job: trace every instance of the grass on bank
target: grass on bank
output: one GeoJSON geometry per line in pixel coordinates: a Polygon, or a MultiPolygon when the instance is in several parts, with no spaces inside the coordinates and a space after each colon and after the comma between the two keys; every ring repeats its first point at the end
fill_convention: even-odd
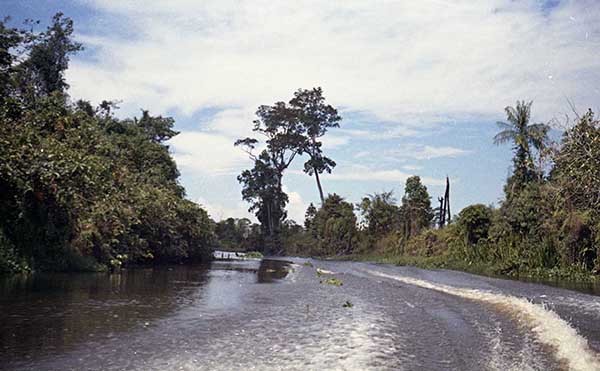
{"type": "Polygon", "coordinates": [[[583,269],[575,267],[563,268],[520,268],[508,270],[505,266],[477,261],[469,261],[453,258],[447,255],[423,256],[413,256],[393,254],[372,254],[354,254],[343,256],[337,256],[333,259],[348,261],[362,261],[403,266],[412,266],[425,269],[445,269],[466,272],[479,275],[494,277],[500,277],[525,280],[562,281],[589,283],[600,282],[599,277],[583,269]]]}

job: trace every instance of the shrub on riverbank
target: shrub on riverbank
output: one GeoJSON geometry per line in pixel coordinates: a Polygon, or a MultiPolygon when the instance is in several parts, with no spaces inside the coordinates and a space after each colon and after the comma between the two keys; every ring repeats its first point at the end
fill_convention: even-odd
{"type": "Polygon", "coordinates": [[[307,232],[313,239],[313,247],[310,254],[317,255],[324,255],[345,254],[351,252],[355,245],[357,236],[356,217],[353,211],[353,205],[347,202],[337,194],[332,194],[327,197],[322,207],[316,211],[313,215],[309,215],[306,220],[307,232]]]}

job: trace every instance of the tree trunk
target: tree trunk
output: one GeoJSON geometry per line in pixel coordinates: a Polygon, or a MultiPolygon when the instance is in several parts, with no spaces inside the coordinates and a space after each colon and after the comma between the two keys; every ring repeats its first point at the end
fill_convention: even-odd
{"type": "Polygon", "coordinates": [[[317,184],[321,201],[321,205],[323,206],[324,202],[324,195],[320,180],[318,172],[315,167],[314,171],[315,177],[317,184]]]}
{"type": "MultiPolygon", "coordinates": [[[[282,187],[282,180],[283,170],[277,174],[277,177],[278,193],[280,196],[283,192],[282,187]]],[[[274,229],[276,228],[278,233],[280,231],[281,221],[281,217],[278,217],[278,219],[274,221],[274,229]]],[[[277,206],[279,209],[279,202],[278,198],[274,198],[274,202],[277,201],[277,206]]]]}
{"type": "Polygon", "coordinates": [[[267,205],[267,215],[269,231],[269,236],[272,237],[273,235],[273,224],[271,208],[272,204],[269,200],[269,202],[267,205]]]}
{"type": "Polygon", "coordinates": [[[439,207],[438,215],[439,221],[438,219],[440,229],[444,227],[445,223],[445,216],[446,210],[445,205],[445,198],[443,197],[438,197],[438,200],[440,204],[439,207]]]}
{"type": "MultiPolygon", "coordinates": [[[[322,187],[319,176],[319,172],[318,172],[316,167],[313,167],[314,173],[318,188],[321,201],[321,202],[322,207],[324,203],[324,195],[322,187]]],[[[315,153],[314,155],[314,153],[316,145],[316,137],[313,135],[311,138],[313,146],[312,152],[311,155],[314,160],[315,153]]]]}
{"type": "Polygon", "coordinates": [[[447,206],[447,213],[448,217],[447,220],[449,224],[451,220],[450,200],[450,184],[449,179],[450,178],[446,177],[446,187],[445,202],[447,206]]]}

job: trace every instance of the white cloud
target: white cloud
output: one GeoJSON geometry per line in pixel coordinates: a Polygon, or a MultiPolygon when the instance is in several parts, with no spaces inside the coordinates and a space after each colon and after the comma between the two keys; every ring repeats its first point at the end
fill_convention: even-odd
{"type": "Polygon", "coordinates": [[[404,168],[402,169],[409,171],[413,171],[420,170],[424,167],[420,166],[414,165],[405,165],[401,167],[404,168]]]}
{"type": "Polygon", "coordinates": [[[367,151],[359,151],[353,155],[353,158],[358,159],[367,157],[371,155],[371,152],[367,151]]]}
{"type": "Polygon", "coordinates": [[[423,146],[408,146],[408,148],[399,150],[393,151],[394,154],[403,157],[407,157],[416,159],[421,160],[427,160],[435,158],[448,157],[456,157],[465,155],[471,152],[470,151],[463,149],[447,146],[436,147],[428,145],[423,146]]]}
{"type": "MultiPolygon", "coordinates": [[[[570,111],[566,98],[572,100],[578,108],[596,107],[600,99],[600,5],[596,0],[562,1],[550,11],[544,11],[540,0],[509,0],[333,1],[301,0],[294,1],[174,0],[78,0],[97,9],[97,18],[115,17],[115,22],[126,25],[127,35],[112,31],[77,36],[90,47],[88,53],[73,59],[67,74],[72,96],[99,102],[104,99],[122,99],[122,115],[139,114],[139,108],[149,108],[155,115],[173,111],[179,119],[205,108],[221,110],[213,117],[170,141],[178,165],[191,185],[207,195],[237,184],[234,179],[206,190],[189,180],[195,176],[232,175],[251,165],[245,154],[231,145],[234,139],[250,135],[256,107],[290,98],[295,89],[322,86],[328,102],[339,108],[343,118],[342,127],[327,134],[324,145],[333,150],[351,146],[357,153],[351,159],[332,154],[340,166],[325,179],[361,181],[402,182],[417,169],[402,163],[396,168],[343,167],[344,161],[385,166],[394,161],[408,163],[411,158],[419,160],[466,155],[464,148],[425,146],[404,147],[391,158],[375,156],[379,140],[425,135],[448,121],[494,121],[503,118],[503,107],[521,99],[534,99],[533,121],[546,120],[570,111]]],[[[306,184],[293,178],[292,189],[309,198],[306,184]]],[[[236,202],[223,200],[229,214],[236,215],[236,202]]],[[[303,215],[305,204],[289,214],[294,219],[303,215]]],[[[441,179],[423,178],[427,185],[441,185],[441,179]]],[[[225,210],[225,206],[210,206],[215,210],[225,210]]],[[[353,184],[339,184],[348,190],[353,184]]]]}
{"type": "Polygon", "coordinates": [[[247,218],[253,221],[253,222],[257,222],[256,217],[247,211],[247,205],[242,202],[238,202],[237,207],[229,207],[225,206],[212,202],[207,201],[204,197],[200,197],[195,201],[207,211],[209,215],[213,220],[218,221],[231,217],[236,218],[247,218]]]}
{"type": "Polygon", "coordinates": [[[179,168],[183,170],[187,170],[193,173],[199,173],[212,176],[217,175],[226,175],[237,174],[240,168],[248,165],[249,161],[246,155],[241,150],[233,148],[233,141],[228,137],[221,135],[195,131],[183,132],[171,139],[169,142],[173,152],[173,156],[179,168]]]}
{"type": "MultiPolygon", "coordinates": [[[[255,216],[251,213],[247,211],[249,205],[242,201],[235,200],[235,202],[227,205],[212,201],[208,201],[205,197],[198,197],[195,201],[204,208],[205,208],[213,220],[219,221],[230,217],[237,218],[248,218],[254,222],[258,222],[255,216]]],[[[288,218],[293,220],[300,224],[303,223],[305,214],[308,204],[303,199],[299,192],[290,190],[288,186],[283,185],[283,190],[288,196],[289,201],[286,207],[288,214],[288,218]]]]}
{"type": "Polygon", "coordinates": [[[600,6],[594,1],[563,1],[550,12],[541,10],[543,2],[531,0],[520,2],[506,0],[470,1],[387,1],[383,2],[302,0],[291,2],[206,0],[138,1],[81,0],[105,11],[118,14],[137,32],[134,38],[111,34],[87,38],[99,47],[99,55],[92,61],[75,59],[68,77],[75,96],[94,99],[115,98],[163,111],[172,108],[188,114],[202,107],[240,107],[246,111],[255,109],[257,105],[288,99],[294,89],[321,85],[331,103],[352,111],[370,113],[382,119],[400,121],[415,127],[447,120],[502,114],[502,107],[519,99],[535,99],[534,114],[545,119],[568,110],[566,96],[582,107],[592,106],[599,99],[600,35],[600,6]]]}
{"type": "Polygon", "coordinates": [[[305,214],[308,204],[303,200],[301,196],[298,192],[292,191],[286,186],[283,186],[283,190],[288,196],[289,202],[286,208],[288,212],[288,219],[291,219],[295,221],[299,224],[303,224],[305,214]]]}
{"type": "Polygon", "coordinates": [[[338,129],[341,133],[351,137],[353,137],[365,140],[376,140],[389,139],[413,136],[417,135],[419,131],[411,127],[405,122],[401,123],[396,123],[392,126],[388,124],[384,126],[380,124],[376,126],[371,127],[370,130],[358,129],[338,129]]]}
{"type": "Polygon", "coordinates": [[[255,119],[254,112],[238,108],[228,108],[220,111],[211,118],[207,123],[203,124],[203,126],[207,131],[216,132],[229,137],[234,140],[236,139],[255,136],[255,134],[252,130],[253,126],[253,120],[255,119]]]}
{"type": "Polygon", "coordinates": [[[321,140],[323,144],[323,149],[333,149],[344,146],[348,144],[350,140],[350,138],[341,136],[331,135],[322,136],[321,140]]]}
{"type": "MultiPolygon", "coordinates": [[[[350,181],[378,181],[385,182],[404,183],[408,177],[414,175],[396,169],[378,170],[373,170],[366,167],[359,166],[355,166],[349,169],[344,169],[335,173],[325,175],[322,177],[329,180],[350,181]]],[[[422,182],[426,185],[433,185],[437,186],[444,185],[445,181],[441,179],[437,179],[429,177],[421,177],[422,182]]]]}

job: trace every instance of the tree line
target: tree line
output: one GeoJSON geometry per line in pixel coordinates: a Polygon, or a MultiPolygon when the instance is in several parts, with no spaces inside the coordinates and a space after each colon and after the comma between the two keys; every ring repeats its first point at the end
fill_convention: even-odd
{"type": "Polygon", "coordinates": [[[143,109],[139,117],[120,119],[115,116],[116,102],[104,101],[97,106],[70,97],[64,75],[71,57],[83,47],[72,39],[73,22],[59,12],[44,31],[33,31],[38,25],[30,21],[24,29],[10,27],[7,20],[0,22],[0,271],[91,269],[114,269],[126,264],[210,259],[211,248],[258,250],[268,253],[324,255],[359,254],[384,254],[432,257],[441,262],[462,262],[492,266],[501,273],[562,269],[597,272],[600,267],[600,123],[592,111],[575,117],[556,144],[549,139],[550,125],[530,122],[532,102],[521,102],[505,109],[506,121],[498,123],[500,130],[493,140],[497,145],[511,143],[513,152],[512,172],[504,187],[505,198],[498,207],[471,205],[451,217],[448,190],[441,199],[439,211],[432,207],[429,192],[418,176],[408,177],[399,201],[391,191],[367,195],[357,205],[324,190],[321,175],[333,171],[337,163],[323,152],[322,138],[343,120],[336,109],[326,102],[321,88],[297,90],[289,101],[259,107],[253,126],[256,137],[238,139],[234,144],[247,151],[253,166],[239,174],[243,197],[260,223],[231,218],[215,223],[201,207],[186,199],[176,166],[165,143],[176,134],[173,118],[156,116],[143,109]],[[286,206],[289,200],[283,189],[283,176],[296,160],[303,159],[304,173],[314,178],[321,202],[308,208],[303,226],[287,219],[286,206]]]}
{"type": "Polygon", "coordinates": [[[139,117],[119,119],[114,116],[117,104],[106,100],[96,107],[86,101],[73,99],[67,94],[68,85],[64,77],[71,56],[82,49],[82,45],[73,40],[73,21],[59,13],[54,16],[49,26],[41,32],[33,31],[39,25],[31,22],[23,29],[8,26],[8,20],[0,21],[0,273],[36,270],[111,269],[133,263],[171,262],[192,259],[206,261],[215,242],[214,223],[203,209],[185,198],[184,188],[178,182],[179,173],[165,142],[176,134],[173,118],[154,116],[144,109],[139,117]]]}
{"type": "Polygon", "coordinates": [[[559,142],[549,140],[550,124],[531,122],[532,102],[518,101],[515,106],[505,107],[506,121],[498,122],[499,131],[492,140],[496,145],[511,144],[513,153],[512,171],[504,187],[504,198],[497,207],[478,204],[465,207],[458,215],[450,216],[449,180],[438,210],[432,208],[430,195],[418,176],[408,177],[400,203],[391,191],[367,195],[356,206],[334,193],[324,197],[318,174],[332,171],[336,162],[322,154],[320,138],[331,128],[338,127],[341,119],[334,107],[326,104],[320,88],[309,90],[298,90],[288,103],[281,102],[258,108],[254,130],[266,137],[262,152],[256,156],[252,151],[258,147],[258,140],[253,138],[240,139],[235,145],[244,145],[254,161],[254,167],[243,172],[238,179],[243,184],[242,198],[250,203],[260,223],[263,251],[293,254],[326,256],[349,254],[370,254],[431,257],[442,266],[452,261],[455,266],[478,264],[493,268],[496,272],[515,275],[527,272],[597,272],[600,267],[600,122],[591,110],[568,125],[559,142]],[[283,174],[296,156],[308,155],[304,172],[315,176],[321,196],[321,204],[308,206],[303,227],[287,220],[285,209],[288,199],[282,189],[283,174]],[[297,102],[318,102],[309,106],[297,102]]]}
{"type": "MultiPolygon", "coordinates": [[[[401,206],[395,206],[392,192],[372,195],[363,199],[359,205],[353,205],[335,193],[325,196],[319,175],[325,172],[331,173],[337,163],[322,152],[322,138],[330,129],[339,127],[341,117],[336,109],[326,102],[321,87],[309,89],[299,89],[289,101],[260,106],[256,113],[253,130],[265,140],[263,144],[256,138],[243,138],[236,141],[234,146],[241,146],[255,165],[239,174],[238,180],[242,185],[242,198],[250,203],[249,211],[254,212],[260,224],[260,235],[252,241],[259,244],[262,251],[269,253],[300,252],[320,255],[349,253],[354,251],[360,235],[388,233],[400,228],[407,237],[413,236],[432,223],[434,215],[427,190],[417,175],[407,179],[401,206]],[[288,198],[283,189],[283,176],[294,160],[305,155],[304,172],[315,179],[321,202],[318,208],[311,204],[307,211],[303,228],[287,218],[286,207],[288,198]],[[359,210],[367,224],[365,228],[357,226],[357,218],[354,212],[355,208],[359,210]]],[[[242,221],[230,219],[230,231],[233,225],[242,221]]]]}

